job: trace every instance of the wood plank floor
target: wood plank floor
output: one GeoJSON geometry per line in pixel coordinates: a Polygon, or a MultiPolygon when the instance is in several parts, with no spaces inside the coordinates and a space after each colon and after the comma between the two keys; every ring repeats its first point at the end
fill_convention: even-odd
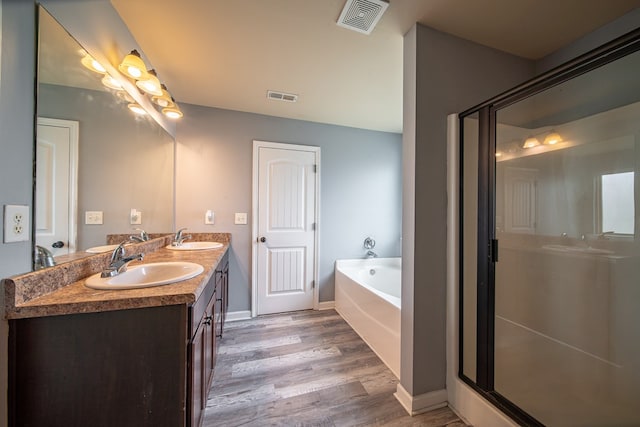
{"type": "Polygon", "coordinates": [[[321,311],[307,311],[264,316],[249,320],[225,324],[225,330],[216,364],[214,379],[205,414],[204,427],[258,426],[435,426],[460,427],[466,425],[447,407],[411,418],[393,396],[398,381],[392,373],[334,310],[321,311]]]}

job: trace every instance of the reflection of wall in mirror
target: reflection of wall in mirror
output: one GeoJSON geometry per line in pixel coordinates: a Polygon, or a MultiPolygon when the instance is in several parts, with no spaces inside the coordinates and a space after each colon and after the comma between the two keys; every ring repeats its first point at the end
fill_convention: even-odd
{"type": "MultiPolygon", "coordinates": [[[[640,154],[635,148],[635,135],[639,133],[637,117],[640,117],[640,103],[616,109],[554,127],[566,141],[545,152],[545,147],[535,147],[539,154],[529,155],[524,148],[521,155],[507,160],[498,159],[496,171],[497,186],[496,215],[499,228],[506,219],[507,209],[502,195],[509,191],[509,181],[505,175],[505,170],[514,168],[538,170],[537,185],[536,234],[552,236],[559,236],[566,232],[569,237],[577,237],[600,232],[598,213],[600,209],[597,188],[597,182],[601,174],[635,170],[636,159],[640,154]]],[[[504,136],[513,139],[515,127],[500,125],[497,131],[497,140],[504,136]]],[[[523,138],[535,131],[523,128],[518,132],[523,138]]]]}
{"type": "Polygon", "coordinates": [[[173,139],[150,118],[135,116],[109,92],[42,84],[39,88],[38,111],[39,116],[77,120],[80,125],[78,188],[78,246],[80,250],[93,246],[103,245],[107,234],[127,233],[133,229],[129,216],[131,209],[135,208],[144,213],[142,228],[149,232],[165,233],[171,231],[173,226],[173,139]],[[84,225],[84,211],[104,211],[104,223],[100,225],[84,225]]]}

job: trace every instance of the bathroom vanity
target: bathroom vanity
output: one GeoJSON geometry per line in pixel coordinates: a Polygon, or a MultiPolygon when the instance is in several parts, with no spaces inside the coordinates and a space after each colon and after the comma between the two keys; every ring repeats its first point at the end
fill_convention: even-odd
{"type": "MultiPolygon", "coordinates": [[[[212,381],[217,349],[222,334],[228,302],[228,258],[229,234],[220,249],[201,251],[174,251],[163,248],[168,241],[163,239],[145,255],[144,262],[167,261],[190,261],[203,265],[205,271],[194,278],[168,285],[139,289],[108,291],[87,288],[83,283],[92,260],[84,259],[81,267],[67,264],[47,274],[41,271],[5,280],[7,312],[10,327],[9,346],[9,426],[34,426],[201,426],[208,393],[212,381]],[[44,275],[39,281],[46,290],[45,294],[33,297],[29,288],[38,282],[37,275],[44,275]],[[52,282],[73,274],[83,275],[82,279],[60,286],[52,282]]],[[[94,263],[100,265],[104,255],[95,256],[94,263]]]]}

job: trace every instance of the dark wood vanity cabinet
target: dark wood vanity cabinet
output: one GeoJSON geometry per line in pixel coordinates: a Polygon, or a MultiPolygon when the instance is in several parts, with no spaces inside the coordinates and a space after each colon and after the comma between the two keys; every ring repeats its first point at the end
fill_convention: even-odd
{"type": "Polygon", "coordinates": [[[228,259],[226,254],[219,264],[220,274],[214,274],[196,302],[191,305],[173,305],[123,310],[10,320],[9,345],[9,426],[105,426],[152,426],[156,427],[201,426],[215,363],[215,355],[226,309],[228,259]]]}
{"type": "Polygon", "coordinates": [[[189,346],[189,358],[191,363],[189,389],[190,393],[189,408],[189,418],[192,426],[200,426],[206,406],[208,393],[213,379],[217,351],[222,335],[228,304],[228,253],[219,262],[207,291],[213,290],[211,297],[205,296],[208,301],[206,308],[202,311],[202,306],[197,304],[193,306],[192,314],[194,320],[191,324],[194,331],[192,340],[189,346]]]}
{"type": "Polygon", "coordinates": [[[193,307],[190,314],[192,319],[190,323],[192,332],[188,350],[190,364],[188,390],[189,390],[188,415],[191,426],[201,426],[208,395],[213,378],[217,350],[222,337],[224,321],[226,316],[228,285],[228,255],[224,255],[217,267],[209,285],[193,307]]]}

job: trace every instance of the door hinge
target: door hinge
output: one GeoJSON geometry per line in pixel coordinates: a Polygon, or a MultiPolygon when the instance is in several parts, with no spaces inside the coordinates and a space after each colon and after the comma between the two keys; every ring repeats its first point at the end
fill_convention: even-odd
{"type": "Polygon", "coordinates": [[[315,280],[312,280],[311,283],[311,288],[314,289],[315,287],[315,280]]]}
{"type": "Polygon", "coordinates": [[[311,224],[311,230],[316,230],[316,224],[315,222],[311,224]]]}
{"type": "Polygon", "coordinates": [[[314,164],[313,167],[313,172],[316,173],[317,173],[317,164],[314,164]]]}

